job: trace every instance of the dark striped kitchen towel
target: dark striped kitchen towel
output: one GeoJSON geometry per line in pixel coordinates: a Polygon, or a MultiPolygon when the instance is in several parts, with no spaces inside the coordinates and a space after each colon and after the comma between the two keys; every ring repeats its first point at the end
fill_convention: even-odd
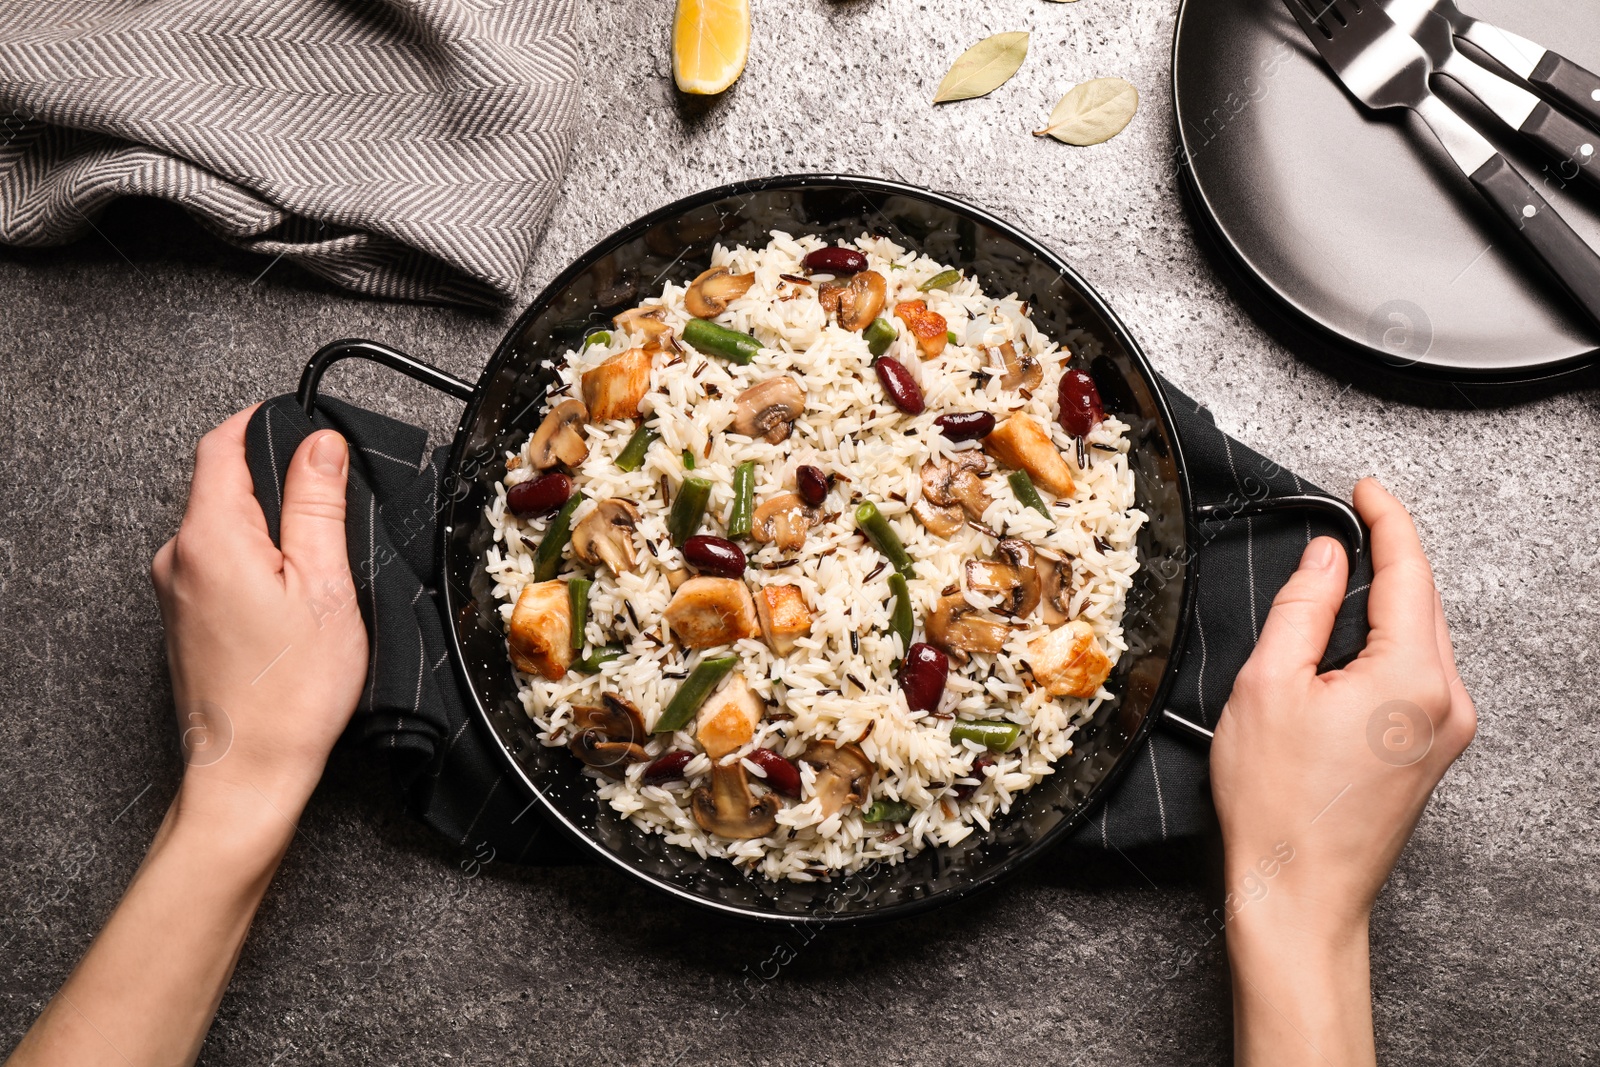
{"type": "Polygon", "coordinates": [[[87,234],[107,202],[122,196],[156,196],[178,203],[222,238],[266,257],[282,257],[349,289],[375,296],[484,305],[506,302],[515,294],[558,190],[570,145],[580,69],[570,0],[239,0],[211,5],[172,0],[2,0],[0,9],[0,243],[35,246],[65,243],[87,234]]]}
{"type": "MultiPolygon", "coordinates": [[[[456,845],[510,862],[566,862],[573,854],[557,832],[545,828],[521,782],[510,772],[455,681],[434,589],[437,583],[434,543],[446,449],[429,450],[424,430],[329,398],[319,399],[315,423],[307,419],[291,396],[264,403],[247,429],[247,458],[270,531],[277,536],[283,474],[298,443],[316,428],[336,428],[350,441],[352,453],[347,535],[361,608],[372,638],[372,667],[348,738],[388,757],[408,804],[425,822],[456,845]]],[[[1196,614],[1169,708],[1213,728],[1239,668],[1252,650],[1268,608],[1313,535],[1336,532],[1312,516],[1257,517],[1209,528],[1198,538],[1196,614]]],[[[1212,823],[1206,749],[1159,726],[1108,799],[1071,840],[1082,847],[1131,849],[1200,834],[1212,823]]],[[[1197,501],[1214,502],[1311,491],[1314,487],[1222,433],[1205,408],[1167,387],[1197,501]]],[[[1334,666],[1354,656],[1364,644],[1370,565],[1357,563],[1325,662],[1334,666]]]]}

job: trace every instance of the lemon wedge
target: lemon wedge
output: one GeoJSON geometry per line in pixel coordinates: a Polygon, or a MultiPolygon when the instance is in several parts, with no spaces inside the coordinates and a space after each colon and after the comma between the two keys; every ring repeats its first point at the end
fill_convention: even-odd
{"type": "Polygon", "coordinates": [[[673,65],[675,82],[680,90],[688,94],[709,95],[723,92],[739,77],[747,60],[751,29],[749,0],[677,0],[673,36],[673,65]]]}

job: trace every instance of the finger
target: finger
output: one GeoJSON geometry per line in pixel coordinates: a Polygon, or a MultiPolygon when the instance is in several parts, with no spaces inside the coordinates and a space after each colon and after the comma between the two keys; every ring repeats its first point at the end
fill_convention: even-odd
{"type": "Polygon", "coordinates": [[[316,581],[348,578],[349,566],[345,536],[346,490],[348,467],[348,448],[343,438],[335,431],[320,431],[303,440],[292,459],[286,476],[281,531],[281,547],[287,564],[316,581]]]}
{"type": "Polygon", "coordinates": [[[183,525],[192,530],[208,532],[199,539],[209,541],[211,533],[233,533],[241,528],[259,531],[265,540],[267,533],[265,517],[254,495],[253,481],[245,459],[245,431],[258,404],[235,414],[204,435],[196,448],[195,467],[183,525]]]}
{"type": "Polygon", "coordinates": [[[1434,601],[1435,615],[1435,633],[1439,659],[1444,671],[1450,691],[1450,704],[1447,716],[1453,729],[1459,730],[1463,736],[1462,747],[1472,738],[1476,728],[1476,717],[1475,706],[1459,674],[1441,598],[1436,590],[1434,601]]]}
{"type": "Polygon", "coordinates": [[[1355,485],[1354,504],[1371,531],[1370,546],[1374,576],[1369,592],[1368,617],[1371,628],[1366,654],[1392,646],[1426,657],[1435,655],[1434,620],[1435,588],[1431,568],[1424,554],[1414,525],[1404,506],[1376,481],[1368,478],[1355,485]]]}
{"type": "Polygon", "coordinates": [[[1348,563],[1342,545],[1332,537],[1318,537],[1307,546],[1299,566],[1275,598],[1249,663],[1253,671],[1276,677],[1302,672],[1313,674],[1326,650],[1337,613],[1346,593],[1348,563]]]}
{"type": "Polygon", "coordinates": [[[170,587],[173,557],[175,552],[175,539],[168,539],[153,556],[150,569],[152,583],[159,596],[164,596],[170,587]]]}

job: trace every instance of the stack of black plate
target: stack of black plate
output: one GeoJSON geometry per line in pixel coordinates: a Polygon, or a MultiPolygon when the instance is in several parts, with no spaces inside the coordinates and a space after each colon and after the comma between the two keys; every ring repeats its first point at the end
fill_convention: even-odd
{"type": "MultiPolygon", "coordinates": [[[[1333,79],[1280,0],[1184,0],[1179,11],[1173,60],[1175,110],[1180,141],[1175,167],[1203,241],[1253,311],[1313,353],[1338,362],[1349,376],[1402,373],[1458,381],[1527,382],[1600,368],[1600,333],[1460,174],[1426,126],[1409,111],[1375,115],[1360,108],[1333,79]]],[[[1460,0],[1466,12],[1546,45],[1591,69],[1600,69],[1600,4],[1592,0],[1460,0]]],[[[1445,79],[1436,77],[1434,88],[1494,141],[1590,245],[1600,248],[1600,186],[1562,183],[1558,165],[1545,160],[1445,79]]]]}

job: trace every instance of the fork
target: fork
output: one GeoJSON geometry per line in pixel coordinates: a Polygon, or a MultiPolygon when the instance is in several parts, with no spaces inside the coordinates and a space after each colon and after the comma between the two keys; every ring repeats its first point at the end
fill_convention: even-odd
{"type": "Polygon", "coordinates": [[[1419,45],[1386,15],[1375,0],[1283,0],[1311,42],[1349,92],[1368,109],[1411,108],[1428,125],[1457,166],[1557,277],[1595,324],[1600,325],[1600,255],[1590,248],[1489,142],[1428,88],[1433,65],[1419,45]]]}

